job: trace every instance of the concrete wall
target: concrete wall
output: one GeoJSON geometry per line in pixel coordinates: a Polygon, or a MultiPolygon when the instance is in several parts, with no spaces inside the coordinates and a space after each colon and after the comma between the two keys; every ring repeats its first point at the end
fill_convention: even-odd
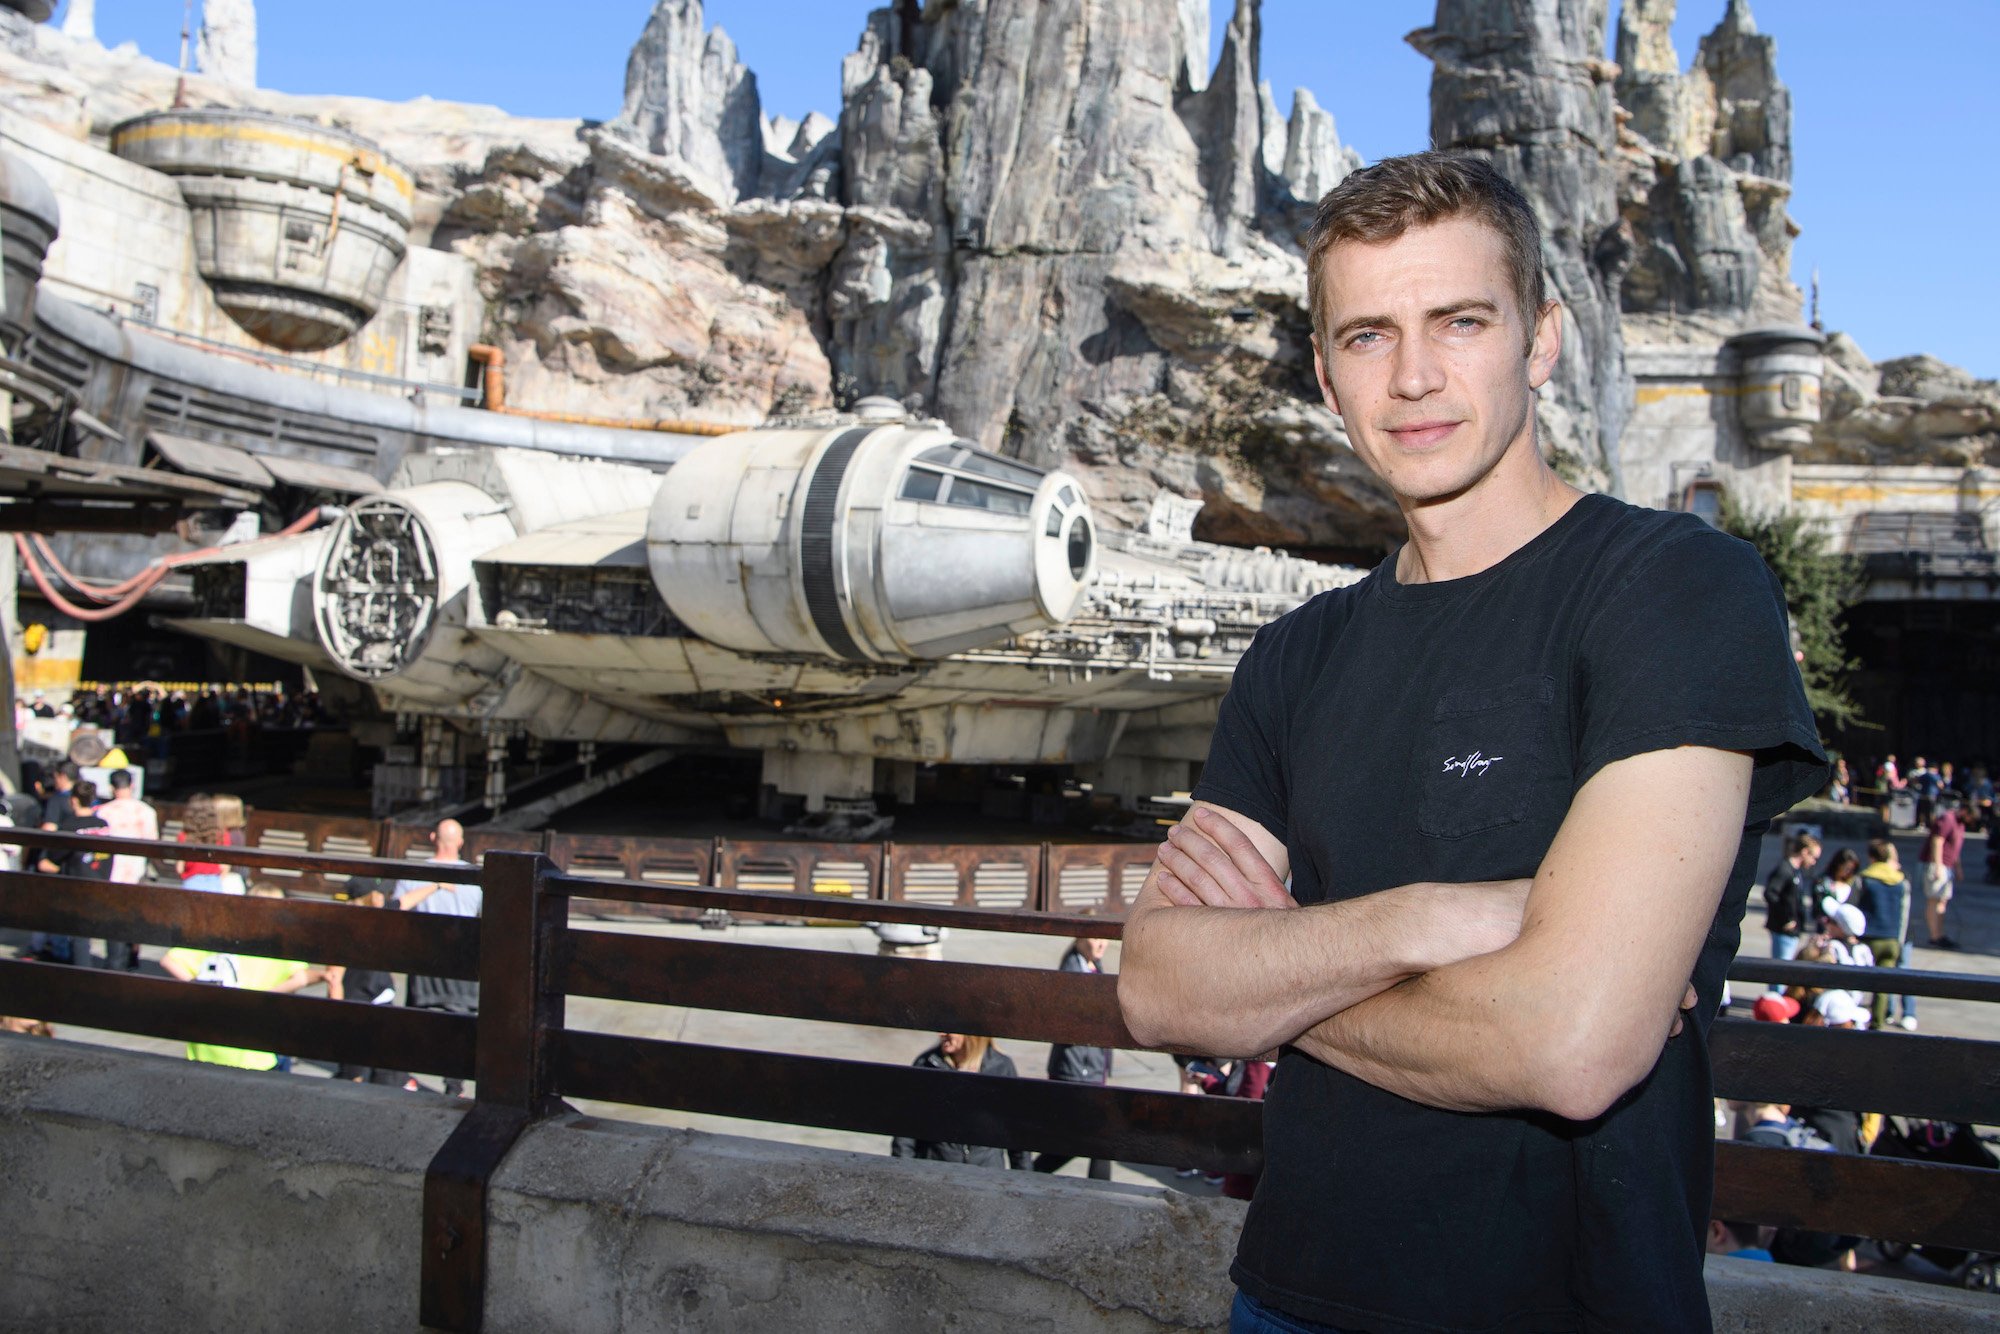
{"type": "MultiPolygon", "coordinates": [[[[153,323],[260,353],[276,353],[245,332],[216,302],[196,269],[193,220],[173,179],[44,126],[16,112],[0,109],[0,148],[15,153],[46,180],[61,204],[61,227],[45,264],[44,280],[54,292],[95,308],[141,318],[142,286],[156,292],[153,323]]],[[[485,312],[472,262],[449,252],[413,246],[390,280],[382,309],[367,325],[338,347],[301,357],[345,369],[456,386],[462,383],[467,345],[480,339],[485,312]],[[451,334],[443,353],[425,353],[420,346],[420,309],[428,304],[451,310],[451,334]]]]}
{"type": "Polygon", "coordinates": [[[1989,548],[2000,549],[2000,474],[1988,469],[1935,466],[1878,466],[1835,464],[1797,464],[1792,468],[1792,507],[1826,531],[1836,548],[1844,547],[1855,517],[1871,510],[1979,514],[1989,548]]]}
{"type": "MultiPolygon", "coordinates": [[[[488,1331],[1005,1329],[1128,1331],[1223,1327],[1230,1293],[1225,1274],[1243,1206],[1147,1189],[961,1168],[573,1117],[528,1131],[497,1178],[491,1202],[488,1331]]],[[[257,1075],[61,1042],[0,1036],[0,1297],[10,1326],[75,1330],[285,1329],[290,1332],[415,1329],[422,1171],[467,1105],[457,1101],[287,1076],[257,1075]]],[[[1708,1276],[1719,1330],[1825,1334],[1991,1329],[2000,1298],[1740,1262],[1712,1262],[1708,1276]]]]}
{"type": "Polygon", "coordinates": [[[1658,508],[1679,508],[1682,490],[1698,478],[1717,482],[1758,510],[1780,511],[1790,503],[1791,458],[1787,454],[1756,448],[1739,423],[1740,369],[1734,354],[1717,346],[1628,346],[1627,361],[1635,383],[1634,407],[1619,439],[1626,498],[1633,503],[1658,508]]]}

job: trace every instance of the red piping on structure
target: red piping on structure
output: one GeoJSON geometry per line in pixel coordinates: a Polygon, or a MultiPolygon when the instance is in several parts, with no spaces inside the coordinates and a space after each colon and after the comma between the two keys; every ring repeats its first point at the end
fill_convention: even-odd
{"type": "MultiPolygon", "coordinates": [[[[55,589],[26,535],[17,533],[14,538],[19,556],[41,594],[56,609],[73,618],[89,623],[107,621],[133,608],[176,567],[221,553],[225,548],[209,547],[162,557],[137,574],[113,584],[94,584],[70,572],[57,560],[42,534],[34,534],[34,542],[56,574],[90,599],[111,604],[100,608],[85,608],[71,602],[55,589]]],[[[283,529],[256,540],[292,536],[304,532],[325,515],[325,507],[316,507],[283,529]]]]}
{"type": "Polygon", "coordinates": [[[750,429],[746,426],[673,419],[623,419],[525,409],[507,406],[505,401],[504,352],[495,345],[475,344],[467,348],[469,358],[482,366],[482,408],[501,414],[562,423],[617,429],[644,430],[695,435],[722,436],[750,429]]]}

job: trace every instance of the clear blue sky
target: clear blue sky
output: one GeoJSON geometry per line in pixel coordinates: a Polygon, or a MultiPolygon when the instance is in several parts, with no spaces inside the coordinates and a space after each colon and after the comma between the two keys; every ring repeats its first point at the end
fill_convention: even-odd
{"type": "MultiPolygon", "coordinates": [[[[2000,4],[1992,0],[1934,0],[1889,12],[1857,0],[1752,0],[1760,27],[1778,36],[1780,72],[1793,91],[1795,111],[1795,277],[1803,287],[1815,265],[1822,274],[1822,313],[1829,327],[1846,329],[1876,360],[1926,350],[1989,378],[2000,375],[2000,265],[1994,255],[2000,188],[1993,134],[2000,121],[2000,85],[1990,69],[2000,46],[2000,4]]],[[[266,0],[260,7],[260,83],[281,90],[489,102],[521,115],[605,118],[619,109],[625,57],[651,9],[648,0],[577,0],[555,5],[518,0],[349,0],[336,4],[266,0]]],[[[1362,5],[1323,0],[1265,0],[1263,70],[1287,108],[1292,87],[1307,86],[1335,116],[1343,139],[1371,159],[1426,145],[1429,65],[1400,40],[1434,11],[1424,0],[1362,5]]],[[[798,117],[812,109],[837,114],[840,57],[854,46],[870,0],[707,0],[708,19],[725,27],[758,77],[766,109],[798,117]]],[[[131,40],[156,59],[176,59],[181,0],[98,0],[98,30],[108,45],[131,40]]],[[[1674,37],[1684,65],[1724,10],[1724,0],[1682,0],[1674,37]]],[[[1211,0],[1218,40],[1231,0],[1211,0]]]]}

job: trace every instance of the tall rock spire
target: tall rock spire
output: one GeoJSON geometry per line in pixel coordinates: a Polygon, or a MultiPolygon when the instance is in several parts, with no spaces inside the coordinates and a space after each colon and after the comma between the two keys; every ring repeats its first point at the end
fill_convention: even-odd
{"type": "Polygon", "coordinates": [[[1608,0],[1439,0],[1434,26],[1410,34],[1410,43],[1432,60],[1431,123],[1434,144],[1481,153],[1522,190],[1535,209],[1543,231],[1544,268],[1566,310],[1566,351],[1537,407],[1543,445],[1598,473],[1615,494],[1621,487],[1617,441],[1632,397],[1620,323],[1620,287],[1630,251],[1619,213],[1613,68],[1604,58],[1608,0]]]}
{"type": "Polygon", "coordinates": [[[1207,241],[1217,253],[1231,256],[1241,253],[1257,214],[1264,135],[1264,114],[1258,76],[1261,35],[1260,0],[1236,0],[1213,78],[1205,89],[1179,98],[1176,107],[1199,151],[1201,181],[1207,203],[1207,241]]]}
{"type": "Polygon", "coordinates": [[[1747,2],[1733,0],[1719,25],[1702,39],[1690,70],[1679,74],[1666,32],[1675,17],[1672,0],[1627,0],[1620,19],[1617,95],[1630,114],[1627,129],[1635,140],[1626,156],[1625,211],[1637,247],[1622,295],[1625,309],[1640,336],[1669,340],[1690,334],[1724,336],[1761,323],[1795,323],[1801,318],[1802,295],[1789,279],[1793,225],[1787,213],[1792,165],[1790,94],[1777,75],[1775,38],[1759,33],[1747,2]]]}
{"type": "Polygon", "coordinates": [[[764,153],[762,116],[755,78],[738,58],[733,42],[721,28],[707,29],[701,0],[658,0],[628,60],[623,108],[605,131],[647,152],[684,165],[725,204],[757,191],[764,153]]]}
{"type": "Polygon", "coordinates": [[[81,41],[96,41],[94,18],[96,0],[70,0],[61,28],[64,35],[81,41]]]}
{"type": "Polygon", "coordinates": [[[257,78],[257,27],[254,0],[203,0],[201,24],[196,54],[196,67],[203,74],[235,87],[255,88],[257,78]]]}

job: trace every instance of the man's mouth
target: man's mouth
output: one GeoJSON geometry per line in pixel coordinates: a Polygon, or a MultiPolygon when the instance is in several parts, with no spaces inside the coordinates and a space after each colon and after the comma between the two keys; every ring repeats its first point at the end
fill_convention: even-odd
{"type": "Polygon", "coordinates": [[[1446,439],[1461,423],[1454,420],[1428,420],[1389,428],[1387,433],[1398,446],[1407,450],[1421,450],[1431,448],[1446,439]]]}

